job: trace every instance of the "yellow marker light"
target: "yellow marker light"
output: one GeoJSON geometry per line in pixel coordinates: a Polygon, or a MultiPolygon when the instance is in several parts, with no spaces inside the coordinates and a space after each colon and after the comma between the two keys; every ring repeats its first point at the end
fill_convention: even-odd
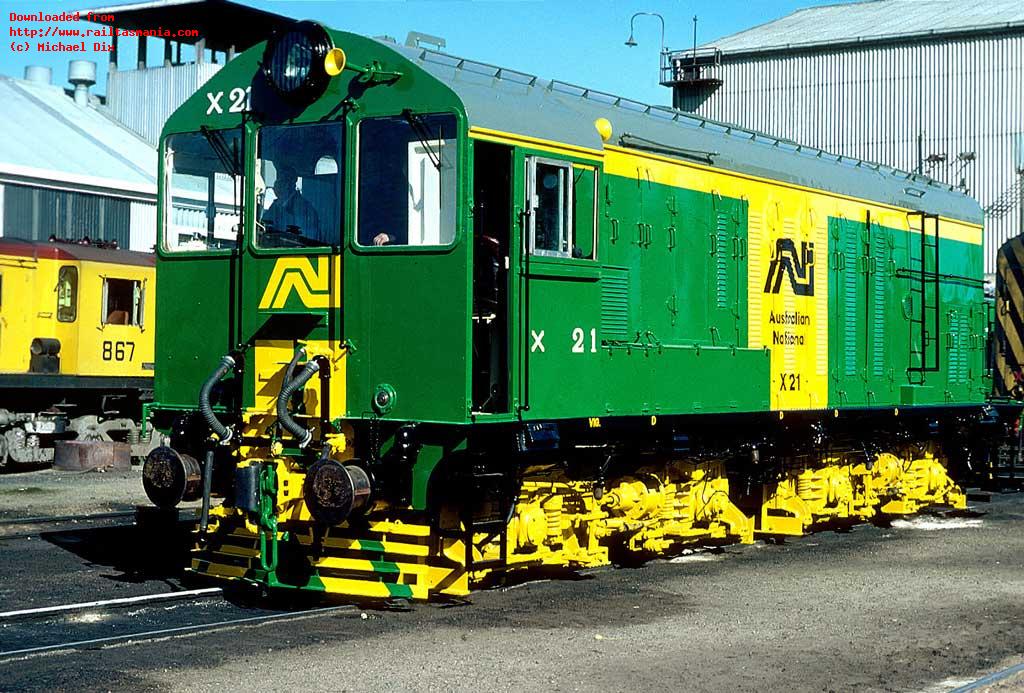
{"type": "Polygon", "coordinates": [[[340,48],[335,47],[328,51],[324,59],[324,67],[327,74],[332,77],[336,76],[342,73],[346,65],[347,58],[345,52],[340,48]]]}
{"type": "Polygon", "coordinates": [[[612,125],[608,119],[602,117],[595,120],[594,125],[602,140],[606,142],[612,137],[613,131],[612,125]]]}

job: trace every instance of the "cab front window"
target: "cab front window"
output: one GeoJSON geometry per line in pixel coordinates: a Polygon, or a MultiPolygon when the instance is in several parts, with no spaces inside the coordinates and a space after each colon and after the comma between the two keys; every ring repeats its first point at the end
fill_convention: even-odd
{"type": "Polygon", "coordinates": [[[342,127],[338,122],[312,125],[267,126],[260,129],[257,142],[258,151],[256,175],[257,245],[263,248],[340,246],[341,233],[342,127]]]}
{"type": "Polygon", "coordinates": [[[239,227],[244,165],[244,150],[241,129],[215,130],[204,128],[199,132],[178,134],[168,137],[165,147],[167,177],[165,184],[164,250],[172,252],[199,251],[227,249],[235,246],[239,227]]]}
{"type": "Polygon", "coordinates": [[[406,112],[400,116],[364,119],[359,126],[358,163],[358,244],[362,246],[442,246],[451,244],[455,237],[457,196],[457,127],[454,115],[422,115],[406,112]]]}

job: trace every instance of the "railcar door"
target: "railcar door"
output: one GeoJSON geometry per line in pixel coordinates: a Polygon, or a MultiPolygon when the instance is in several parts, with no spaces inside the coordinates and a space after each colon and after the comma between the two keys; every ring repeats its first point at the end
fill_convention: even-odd
{"type": "Polygon", "coordinates": [[[516,191],[521,200],[520,289],[518,314],[520,355],[518,407],[532,418],[588,416],[605,411],[604,383],[600,377],[601,313],[601,268],[597,261],[596,208],[599,170],[593,162],[581,162],[555,152],[546,152],[517,159],[516,167],[525,175],[516,191]]]}

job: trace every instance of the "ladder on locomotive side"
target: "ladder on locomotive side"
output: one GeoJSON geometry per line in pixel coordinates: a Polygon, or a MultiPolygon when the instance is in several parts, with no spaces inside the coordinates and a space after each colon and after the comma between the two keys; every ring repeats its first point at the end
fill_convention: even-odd
{"type": "Polygon", "coordinates": [[[920,375],[919,383],[923,383],[925,373],[940,371],[940,325],[939,215],[922,212],[912,212],[908,216],[920,219],[920,254],[915,258],[912,243],[910,255],[911,268],[903,275],[910,279],[910,293],[912,300],[909,321],[911,325],[910,336],[910,356],[908,373],[920,375]]]}

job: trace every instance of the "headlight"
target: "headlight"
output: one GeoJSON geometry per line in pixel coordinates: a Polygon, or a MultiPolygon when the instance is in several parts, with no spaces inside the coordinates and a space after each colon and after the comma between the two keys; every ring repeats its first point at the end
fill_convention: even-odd
{"type": "Polygon", "coordinates": [[[301,21],[270,38],[266,45],[262,62],[262,68],[265,76],[274,89],[285,99],[292,102],[312,101],[322,94],[329,79],[324,67],[324,59],[334,46],[325,29],[319,24],[309,21],[301,21]]]}

